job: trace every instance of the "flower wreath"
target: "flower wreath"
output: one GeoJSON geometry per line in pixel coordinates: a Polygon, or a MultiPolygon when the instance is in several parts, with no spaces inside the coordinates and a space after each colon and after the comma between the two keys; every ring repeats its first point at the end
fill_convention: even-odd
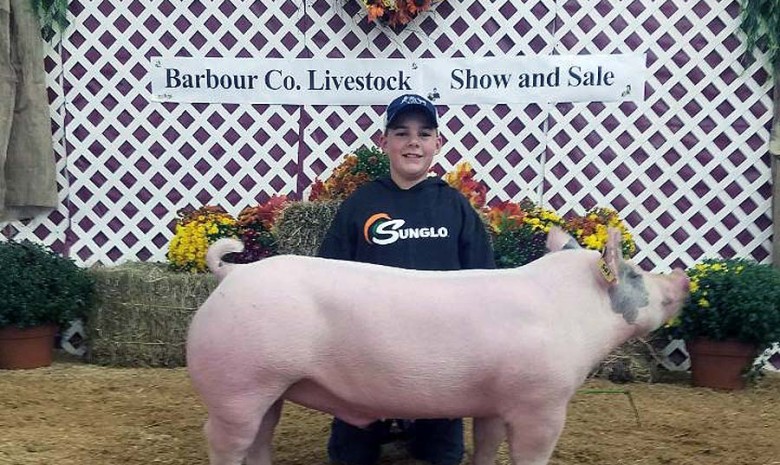
{"type": "Polygon", "coordinates": [[[408,23],[421,13],[430,10],[434,4],[444,0],[360,0],[367,12],[369,22],[377,22],[387,24],[391,27],[402,26],[408,23]]]}

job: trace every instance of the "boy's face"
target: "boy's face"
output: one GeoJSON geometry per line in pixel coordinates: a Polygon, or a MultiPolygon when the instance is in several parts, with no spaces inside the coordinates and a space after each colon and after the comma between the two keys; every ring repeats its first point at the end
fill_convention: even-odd
{"type": "Polygon", "coordinates": [[[408,189],[426,178],[435,154],[437,154],[441,146],[441,139],[436,128],[431,127],[427,118],[419,113],[411,112],[399,116],[392,126],[387,128],[380,141],[380,147],[389,157],[391,177],[396,184],[403,189],[408,189]]]}

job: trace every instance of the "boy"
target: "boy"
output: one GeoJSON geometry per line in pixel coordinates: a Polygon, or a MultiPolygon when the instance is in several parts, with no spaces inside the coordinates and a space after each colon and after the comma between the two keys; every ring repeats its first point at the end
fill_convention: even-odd
{"type": "MultiPolygon", "coordinates": [[[[394,99],[386,109],[386,127],[380,141],[380,147],[389,157],[391,177],[376,180],[361,187],[343,202],[330,227],[319,250],[319,255],[328,258],[357,261],[419,270],[452,270],[472,268],[494,268],[493,254],[482,220],[465,198],[439,178],[428,176],[429,169],[442,144],[438,129],[437,113],[432,103],[419,95],[407,94],[394,99]]],[[[462,419],[433,419],[412,421],[405,432],[410,436],[409,450],[413,457],[436,465],[456,465],[461,462],[464,452],[462,419]]],[[[378,421],[364,430],[334,418],[328,448],[330,462],[351,465],[370,465],[378,460],[382,443],[388,438],[392,421],[378,421]]]]}

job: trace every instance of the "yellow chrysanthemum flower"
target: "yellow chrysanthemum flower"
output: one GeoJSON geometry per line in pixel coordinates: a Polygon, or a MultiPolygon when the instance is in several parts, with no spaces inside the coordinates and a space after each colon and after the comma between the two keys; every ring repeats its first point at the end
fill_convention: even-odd
{"type": "Polygon", "coordinates": [[[213,207],[203,207],[204,212],[193,212],[192,214],[183,216],[175,226],[175,233],[169,244],[169,249],[167,257],[172,267],[178,270],[192,272],[201,272],[206,270],[205,257],[209,244],[220,237],[233,236],[235,232],[236,220],[222,211],[215,211],[213,207]]]}

